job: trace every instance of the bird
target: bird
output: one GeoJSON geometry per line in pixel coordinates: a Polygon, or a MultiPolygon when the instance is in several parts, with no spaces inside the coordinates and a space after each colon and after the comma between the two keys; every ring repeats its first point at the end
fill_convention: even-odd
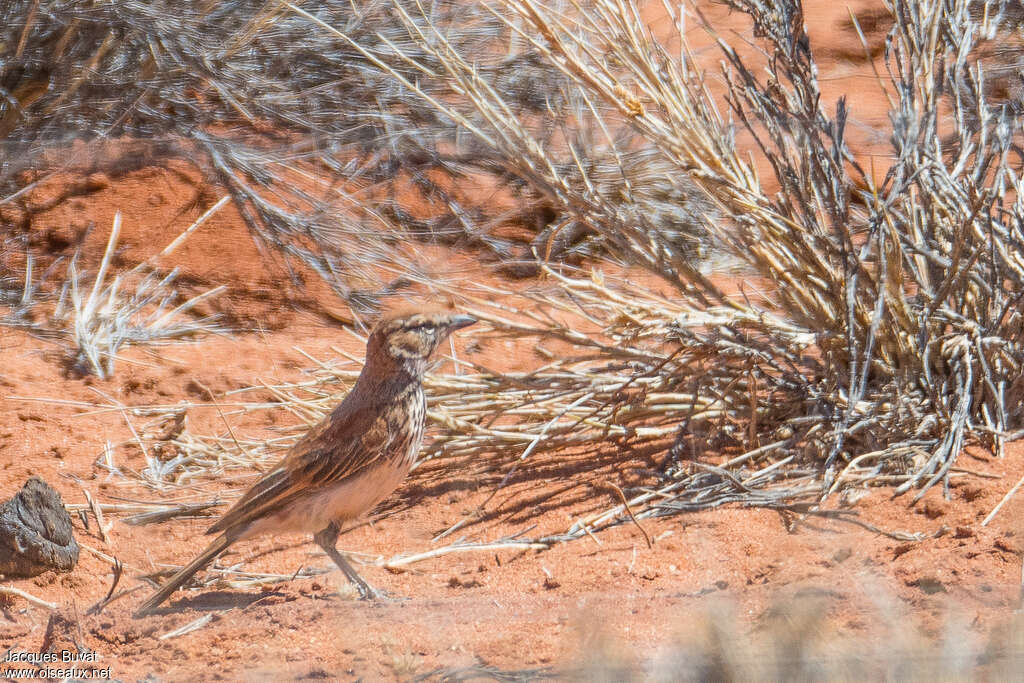
{"type": "Polygon", "coordinates": [[[343,524],[363,514],[396,489],[409,472],[418,455],[424,432],[427,403],[422,381],[431,355],[450,333],[478,322],[474,316],[447,311],[413,311],[390,314],[379,321],[368,336],[365,363],[352,389],[327,417],[313,427],[205,533],[219,535],[191,562],[174,575],[137,609],[134,617],[144,617],[234,543],[260,536],[307,532],[352,583],[364,601],[386,597],[367,583],[335,548],[343,524]]]}

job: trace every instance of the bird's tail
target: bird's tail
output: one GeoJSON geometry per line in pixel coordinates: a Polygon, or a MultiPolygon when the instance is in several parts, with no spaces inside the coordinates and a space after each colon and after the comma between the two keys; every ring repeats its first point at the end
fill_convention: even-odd
{"type": "Polygon", "coordinates": [[[231,543],[226,534],[222,534],[209,545],[204,551],[185,567],[179,571],[165,583],[144,603],[140,606],[133,616],[137,618],[146,615],[163,602],[176,590],[184,584],[196,573],[208,565],[213,559],[227,548],[231,543]]]}

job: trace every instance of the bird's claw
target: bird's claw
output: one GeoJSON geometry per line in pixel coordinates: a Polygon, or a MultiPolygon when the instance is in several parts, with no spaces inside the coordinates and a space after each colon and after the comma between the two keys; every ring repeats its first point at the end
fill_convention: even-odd
{"type": "Polygon", "coordinates": [[[364,601],[383,602],[403,602],[409,600],[408,597],[395,595],[383,590],[367,587],[369,588],[360,590],[360,600],[364,601]]]}

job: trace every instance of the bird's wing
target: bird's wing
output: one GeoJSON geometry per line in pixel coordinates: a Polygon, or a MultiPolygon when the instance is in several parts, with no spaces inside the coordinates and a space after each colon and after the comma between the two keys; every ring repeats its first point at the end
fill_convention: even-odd
{"type": "Polygon", "coordinates": [[[345,406],[348,401],[344,401],[333,413],[311,429],[288,453],[277,466],[253,485],[206,533],[211,534],[232,529],[241,530],[251,522],[281,510],[294,500],[312,491],[330,487],[357,473],[376,461],[386,449],[394,433],[389,427],[387,416],[380,413],[379,409],[353,405],[345,406]]]}

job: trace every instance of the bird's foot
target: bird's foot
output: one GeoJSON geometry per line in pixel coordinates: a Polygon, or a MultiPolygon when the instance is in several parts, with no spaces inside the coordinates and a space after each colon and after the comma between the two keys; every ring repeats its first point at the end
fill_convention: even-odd
{"type": "Polygon", "coordinates": [[[383,590],[374,588],[368,585],[358,588],[360,595],[360,600],[366,601],[383,602],[403,602],[409,600],[408,597],[396,595],[383,590]]]}

